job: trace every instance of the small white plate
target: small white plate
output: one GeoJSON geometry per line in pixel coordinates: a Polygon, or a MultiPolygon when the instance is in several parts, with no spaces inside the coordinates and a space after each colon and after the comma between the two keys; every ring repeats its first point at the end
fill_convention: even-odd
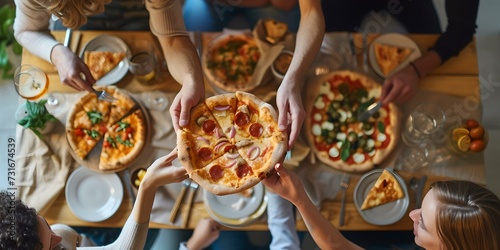
{"type": "Polygon", "coordinates": [[[407,65],[412,61],[420,57],[421,53],[417,44],[412,40],[406,36],[401,34],[395,33],[389,33],[380,36],[371,42],[369,50],[369,60],[372,67],[375,72],[382,77],[387,77],[392,74],[398,71],[407,65]],[[413,49],[412,54],[403,62],[390,73],[387,76],[383,74],[377,63],[375,53],[374,44],[377,43],[384,44],[394,46],[413,49]]]}
{"type": "Polygon", "coordinates": [[[404,180],[396,172],[391,172],[395,177],[399,183],[404,193],[404,197],[395,201],[384,204],[370,209],[362,210],[360,209],[365,198],[383,171],[383,169],[375,169],[363,175],[358,182],[354,191],[354,203],[359,213],[365,221],[371,224],[380,226],[393,224],[401,219],[405,215],[409,205],[409,194],[404,180]]]}
{"type": "Polygon", "coordinates": [[[209,192],[204,192],[204,198],[206,206],[210,207],[211,210],[218,214],[223,216],[228,219],[238,219],[245,218],[249,216],[258,210],[262,203],[263,198],[265,193],[264,190],[264,186],[260,183],[253,187],[253,192],[250,197],[246,197],[240,194],[232,194],[228,195],[220,196],[215,195],[209,192]]]}
{"type": "Polygon", "coordinates": [[[85,167],[81,166],[72,172],[67,181],[65,191],[66,199],[70,209],[74,215],[83,220],[91,222],[97,222],[105,220],[109,218],[117,211],[121,204],[123,197],[123,186],[117,174],[102,174],[94,172],[85,167]]]}
{"type": "Polygon", "coordinates": [[[121,80],[127,73],[129,69],[129,64],[127,58],[129,58],[131,53],[129,48],[125,42],[119,38],[115,36],[107,35],[99,35],[87,43],[83,48],[80,53],[80,58],[84,59],[84,51],[100,51],[121,52],[125,52],[126,55],[124,59],[113,69],[96,82],[97,85],[109,85],[114,84],[121,80]]]}

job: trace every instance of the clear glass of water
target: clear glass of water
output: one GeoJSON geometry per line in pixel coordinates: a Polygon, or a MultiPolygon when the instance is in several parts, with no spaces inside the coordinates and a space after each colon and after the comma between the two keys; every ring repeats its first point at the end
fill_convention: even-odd
{"type": "Polygon", "coordinates": [[[413,145],[418,144],[426,139],[431,138],[435,134],[443,129],[446,120],[445,113],[440,108],[435,105],[427,103],[423,103],[415,107],[408,117],[402,134],[403,140],[407,145],[413,145]]]}

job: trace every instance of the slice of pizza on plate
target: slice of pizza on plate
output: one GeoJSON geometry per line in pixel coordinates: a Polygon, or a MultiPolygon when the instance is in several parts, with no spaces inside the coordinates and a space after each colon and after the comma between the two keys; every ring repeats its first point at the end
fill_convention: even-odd
{"type": "Polygon", "coordinates": [[[378,178],[366,197],[361,207],[361,210],[365,210],[391,202],[400,199],[404,197],[404,193],[402,188],[400,184],[392,173],[388,170],[384,170],[378,178]]]}
{"type": "Polygon", "coordinates": [[[413,52],[413,49],[384,44],[379,43],[375,43],[374,45],[376,62],[383,74],[387,76],[395,69],[404,62],[408,59],[413,52]]]}
{"type": "Polygon", "coordinates": [[[91,73],[95,80],[98,80],[108,73],[117,66],[118,66],[121,61],[126,57],[124,52],[99,51],[98,51],[84,51],[84,62],[88,66],[91,73]]]}
{"type": "Polygon", "coordinates": [[[146,129],[142,113],[139,109],[133,113],[120,121],[110,126],[104,137],[103,146],[100,157],[99,166],[99,170],[106,170],[122,168],[130,163],[137,158],[143,147],[145,142],[146,129]]]}

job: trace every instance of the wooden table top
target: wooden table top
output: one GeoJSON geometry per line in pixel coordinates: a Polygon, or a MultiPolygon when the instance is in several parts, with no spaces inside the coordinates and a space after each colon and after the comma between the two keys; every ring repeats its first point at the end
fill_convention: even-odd
{"type": "MultiPolygon", "coordinates": [[[[418,86],[422,89],[459,96],[478,96],[479,84],[475,43],[471,42],[457,57],[451,59],[434,71],[428,76],[422,79],[418,86]]],[[[78,219],[71,211],[66,203],[64,191],[44,216],[49,223],[62,223],[73,226],[108,227],[121,227],[127,219],[133,204],[127,193],[118,211],[110,218],[102,222],[88,222],[78,219]]],[[[375,226],[364,221],[358,213],[353,202],[353,194],[355,186],[361,175],[353,174],[351,180],[351,184],[347,190],[345,224],[340,230],[411,230],[413,224],[407,215],[413,208],[413,192],[410,192],[410,206],[404,217],[396,223],[388,226],[375,226]]],[[[151,40],[154,45],[155,37],[149,32],[95,31],[74,31],[70,48],[78,53],[85,44],[98,35],[105,34],[118,36],[127,43],[138,37],[151,40]]],[[[21,63],[35,64],[47,72],[51,83],[48,91],[55,92],[75,92],[75,90],[61,84],[54,66],[24,50],[21,63]]],[[[180,89],[180,85],[174,81],[171,77],[167,78],[165,83],[149,86],[144,86],[139,83],[129,73],[116,85],[132,92],[139,92],[153,90],[160,90],[168,92],[175,92],[180,89]]],[[[340,194],[336,199],[323,202],[321,209],[322,214],[334,225],[338,227],[338,220],[340,209],[340,194]]],[[[195,203],[191,211],[191,216],[187,228],[194,228],[200,218],[209,217],[202,203],[195,203]]],[[[437,35],[407,35],[415,41],[423,52],[432,46],[438,37],[437,35]]],[[[241,230],[268,230],[266,223],[255,223],[241,228],[241,230]]],[[[424,191],[424,195],[432,182],[449,179],[448,177],[438,176],[429,176],[424,191]]],[[[408,185],[411,176],[419,176],[419,173],[409,173],[398,171],[408,185]]],[[[205,46],[216,33],[203,33],[203,42],[205,46]]],[[[53,34],[57,40],[62,41],[65,35],[65,31],[54,31],[53,34]]],[[[177,228],[171,225],[153,223],[149,225],[154,228],[177,228]]],[[[297,230],[306,230],[303,220],[298,220],[297,225],[297,230]]],[[[182,205],[180,213],[184,214],[187,209],[186,205],[182,205]]],[[[356,33],[355,38],[359,39],[360,35],[356,33]]],[[[371,40],[376,36],[370,36],[371,40]]]]}

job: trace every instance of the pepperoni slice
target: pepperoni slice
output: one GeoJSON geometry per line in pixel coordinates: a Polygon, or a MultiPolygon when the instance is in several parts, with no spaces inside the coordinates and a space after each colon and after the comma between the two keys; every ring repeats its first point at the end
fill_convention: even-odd
{"type": "Polygon", "coordinates": [[[202,148],[198,151],[198,156],[202,161],[206,161],[211,159],[212,155],[212,150],[206,147],[202,148]]]}
{"type": "Polygon", "coordinates": [[[260,137],[262,135],[263,131],[263,126],[259,123],[254,123],[250,126],[249,130],[250,134],[254,137],[260,137]]]}
{"type": "Polygon", "coordinates": [[[211,120],[205,120],[202,125],[203,131],[208,134],[212,134],[216,127],[216,125],[215,121],[211,120]]]}
{"type": "Polygon", "coordinates": [[[241,112],[237,112],[235,116],[235,124],[241,127],[244,126],[249,123],[250,119],[250,118],[247,113],[241,112]]]}
{"type": "Polygon", "coordinates": [[[212,179],[217,180],[221,179],[224,175],[224,171],[222,167],[219,165],[214,165],[210,168],[209,172],[212,179]]]}
{"type": "Polygon", "coordinates": [[[253,174],[253,172],[250,166],[246,164],[241,164],[240,166],[239,164],[236,170],[236,173],[237,175],[240,179],[250,174],[253,174]]]}

